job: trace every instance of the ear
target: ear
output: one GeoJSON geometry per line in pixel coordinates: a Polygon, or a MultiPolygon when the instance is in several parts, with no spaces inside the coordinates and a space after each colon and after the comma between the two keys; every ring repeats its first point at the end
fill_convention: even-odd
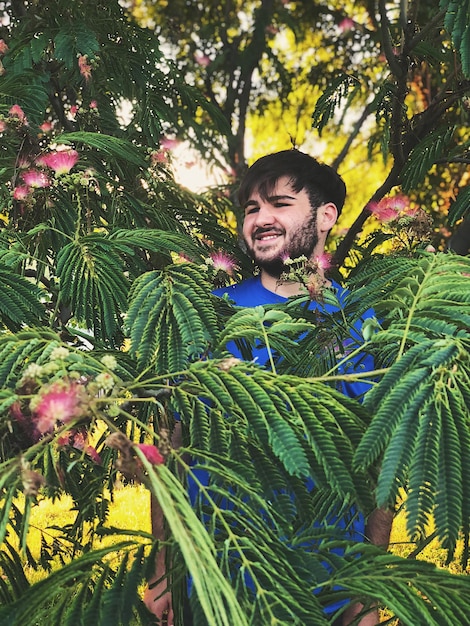
{"type": "Polygon", "coordinates": [[[319,206],[317,216],[318,226],[319,230],[325,232],[329,232],[336,222],[338,217],[338,212],[335,204],[331,202],[319,206]]]}

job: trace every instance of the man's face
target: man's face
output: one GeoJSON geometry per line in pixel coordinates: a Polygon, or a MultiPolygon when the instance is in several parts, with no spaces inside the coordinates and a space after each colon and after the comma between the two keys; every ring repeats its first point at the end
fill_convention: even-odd
{"type": "Polygon", "coordinates": [[[303,255],[310,259],[318,242],[316,211],[313,211],[306,191],[294,192],[287,177],[281,177],[268,197],[263,199],[256,189],[251,195],[244,207],[245,215],[243,226],[243,234],[248,251],[258,266],[272,276],[279,276],[284,270],[284,260],[288,257],[294,259],[303,255]]]}

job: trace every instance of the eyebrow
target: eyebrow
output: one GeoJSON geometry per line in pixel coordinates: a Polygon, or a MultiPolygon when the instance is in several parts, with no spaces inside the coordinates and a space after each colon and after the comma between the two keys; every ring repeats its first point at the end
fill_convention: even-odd
{"type": "MultiPolygon", "coordinates": [[[[281,200],[295,200],[296,198],[292,196],[286,195],[277,195],[273,196],[270,196],[265,199],[271,204],[273,204],[281,200]]],[[[245,209],[251,206],[257,206],[258,202],[254,200],[248,200],[244,205],[245,209]]]]}

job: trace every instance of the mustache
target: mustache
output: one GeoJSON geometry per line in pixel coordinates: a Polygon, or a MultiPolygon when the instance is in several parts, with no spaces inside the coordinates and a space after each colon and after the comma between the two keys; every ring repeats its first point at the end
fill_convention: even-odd
{"type": "Polygon", "coordinates": [[[253,239],[265,233],[279,234],[280,235],[284,234],[284,231],[281,229],[273,227],[259,227],[257,228],[252,233],[252,239],[253,239]]]}

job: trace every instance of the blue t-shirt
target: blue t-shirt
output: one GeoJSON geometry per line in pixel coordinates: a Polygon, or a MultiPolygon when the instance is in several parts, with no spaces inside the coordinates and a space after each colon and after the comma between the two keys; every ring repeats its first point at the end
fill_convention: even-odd
{"type": "MultiPolygon", "coordinates": [[[[262,285],[260,277],[256,276],[245,280],[239,283],[217,289],[212,293],[220,297],[227,296],[236,306],[245,307],[265,306],[286,303],[288,298],[279,295],[267,289],[262,285]]],[[[348,345],[343,344],[344,353],[339,355],[341,362],[337,370],[339,374],[363,373],[374,369],[373,358],[369,355],[363,354],[357,355],[349,360],[345,356],[348,352],[348,345]]],[[[354,381],[356,382],[341,381],[340,390],[348,397],[359,399],[370,389],[370,384],[366,382],[354,381]]],[[[365,320],[374,316],[373,310],[369,309],[354,325],[349,343],[355,347],[363,342],[361,331],[361,326],[365,320]]],[[[308,307],[310,311],[316,310],[320,312],[331,313],[338,311],[338,307],[328,302],[322,303],[311,301],[308,307]]],[[[259,365],[266,365],[269,357],[267,349],[263,346],[253,348],[253,357],[259,365]]],[[[331,287],[335,292],[338,303],[342,305],[348,291],[333,280],[331,287]]],[[[243,358],[234,342],[230,342],[227,347],[234,357],[243,358]]]]}
{"type": "MultiPolygon", "coordinates": [[[[245,307],[252,307],[285,303],[288,299],[268,290],[262,285],[260,277],[256,276],[233,285],[217,289],[213,293],[217,296],[222,297],[226,295],[236,306],[245,307]]],[[[347,529],[347,536],[354,541],[363,541],[365,537],[365,518],[353,509],[346,514],[345,518],[339,521],[333,520],[340,528],[347,529]]],[[[358,371],[372,371],[374,367],[372,358],[367,355],[359,355],[339,366],[338,372],[351,373],[358,371]]],[[[370,385],[363,382],[342,382],[341,389],[348,397],[359,398],[369,389],[370,385]]],[[[263,346],[254,348],[253,355],[257,363],[261,366],[265,365],[269,358],[267,349],[263,346]]],[[[309,306],[309,310],[317,310],[331,313],[339,309],[331,304],[312,301],[309,306]]],[[[194,504],[200,494],[199,488],[191,477],[188,478],[188,485],[190,500],[194,504]]],[[[357,323],[354,330],[356,334],[355,341],[362,343],[360,328],[364,320],[374,315],[371,309],[357,323]]],[[[347,293],[338,283],[333,282],[332,287],[335,291],[338,302],[341,305],[347,293]]],[[[209,481],[208,473],[201,468],[192,470],[202,484],[207,485],[209,481]]],[[[226,347],[235,357],[242,358],[241,354],[234,342],[230,342],[226,347]]],[[[343,605],[343,600],[325,608],[325,613],[331,614],[343,605]]],[[[307,487],[311,492],[315,487],[313,480],[309,478],[305,481],[307,487]]],[[[320,523],[314,525],[320,527],[320,523]]]]}

